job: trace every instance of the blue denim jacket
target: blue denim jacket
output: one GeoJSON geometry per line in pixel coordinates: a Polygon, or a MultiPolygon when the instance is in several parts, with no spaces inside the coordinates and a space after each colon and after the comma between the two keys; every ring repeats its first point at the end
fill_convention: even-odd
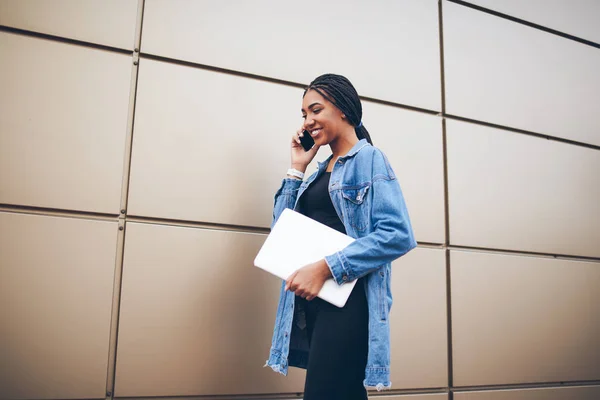
{"type": "MultiPolygon", "coordinates": [[[[391,262],[417,246],[403,196],[398,181],[384,154],[363,139],[354,146],[346,156],[338,158],[331,173],[329,185],[330,197],[348,235],[357,239],[342,250],[325,258],[335,281],[339,284],[365,276],[364,280],[369,312],[369,335],[368,356],[364,384],[379,389],[390,388],[390,340],[389,313],[392,303],[391,284],[391,262]]],[[[295,293],[283,290],[286,282],[282,283],[270,353],[266,364],[275,371],[287,375],[288,366],[306,368],[308,344],[302,324],[298,324],[295,307],[295,293]]],[[[316,178],[326,171],[331,155],[325,162],[319,163],[318,170],[304,182],[296,179],[285,179],[276,194],[273,218],[273,225],[285,208],[295,208],[301,195],[316,178]]]]}

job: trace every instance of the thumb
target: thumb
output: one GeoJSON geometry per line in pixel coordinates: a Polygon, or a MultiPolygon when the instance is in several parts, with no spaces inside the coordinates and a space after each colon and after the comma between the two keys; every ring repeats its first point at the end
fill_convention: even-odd
{"type": "Polygon", "coordinates": [[[297,274],[298,271],[296,271],[293,273],[287,278],[286,283],[285,290],[288,291],[294,279],[297,274]]]}

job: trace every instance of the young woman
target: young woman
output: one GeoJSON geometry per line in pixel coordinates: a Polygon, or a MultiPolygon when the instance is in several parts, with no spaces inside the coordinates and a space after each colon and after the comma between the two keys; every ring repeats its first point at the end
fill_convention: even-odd
{"type": "Polygon", "coordinates": [[[403,196],[395,175],[384,154],[372,145],[370,135],[362,123],[362,106],[356,91],[348,79],[340,75],[326,74],[315,79],[305,91],[302,103],[303,126],[291,139],[291,168],[275,196],[273,224],[285,208],[290,208],[357,239],[344,249],[297,271],[282,284],[271,349],[267,365],[286,376],[288,365],[307,369],[304,399],[350,400],[367,398],[366,387],[372,386],[379,390],[390,387],[390,335],[388,315],[392,302],[390,282],[392,261],[410,251],[416,244],[403,196]],[[343,309],[315,297],[329,277],[339,284],[358,279],[351,295],[343,309]],[[332,156],[318,165],[318,171],[303,182],[304,173],[320,146],[330,145],[332,156]],[[316,143],[311,150],[305,151],[299,143],[304,130],[308,131],[316,143]]]}

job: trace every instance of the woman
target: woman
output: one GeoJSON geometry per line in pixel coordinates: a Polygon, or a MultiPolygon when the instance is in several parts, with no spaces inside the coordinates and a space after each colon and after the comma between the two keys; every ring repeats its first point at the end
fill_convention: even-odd
{"type": "Polygon", "coordinates": [[[373,146],[369,133],[362,123],[362,106],[356,90],[346,77],[327,73],[315,79],[304,92],[302,106],[303,126],[291,139],[291,168],[275,196],[273,224],[285,208],[291,208],[357,239],[344,249],[317,262],[303,267],[289,277],[282,285],[268,366],[285,375],[289,366],[307,368],[304,400],[325,399],[367,399],[366,387],[373,386],[379,390],[390,387],[390,337],[388,316],[392,301],[390,282],[392,261],[414,248],[416,244],[400,186],[384,154],[373,146]],[[328,278],[333,278],[338,284],[359,279],[343,309],[315,297],[328,278]],[[318,170],[303,183],[304,173],[320,146],[330,145],[332,156],[318,166],[318,170]],[[299,143],[304,130],[308,131],[316,143],[311,150],[305,151],[299,143]]]}

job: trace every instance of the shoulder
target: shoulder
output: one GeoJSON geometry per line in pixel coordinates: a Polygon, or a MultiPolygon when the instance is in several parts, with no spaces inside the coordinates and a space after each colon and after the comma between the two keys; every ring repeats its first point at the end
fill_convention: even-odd
{"type": "Polygon", "coordinates": [[[357,161],[362,167],[370,167],[373,180],[382,179],[391,180],[396,179],[395,173],[393,171],[387,157],[382,150],[372,145],[368,144],[359,150],[356,155],[357,161]]]}

